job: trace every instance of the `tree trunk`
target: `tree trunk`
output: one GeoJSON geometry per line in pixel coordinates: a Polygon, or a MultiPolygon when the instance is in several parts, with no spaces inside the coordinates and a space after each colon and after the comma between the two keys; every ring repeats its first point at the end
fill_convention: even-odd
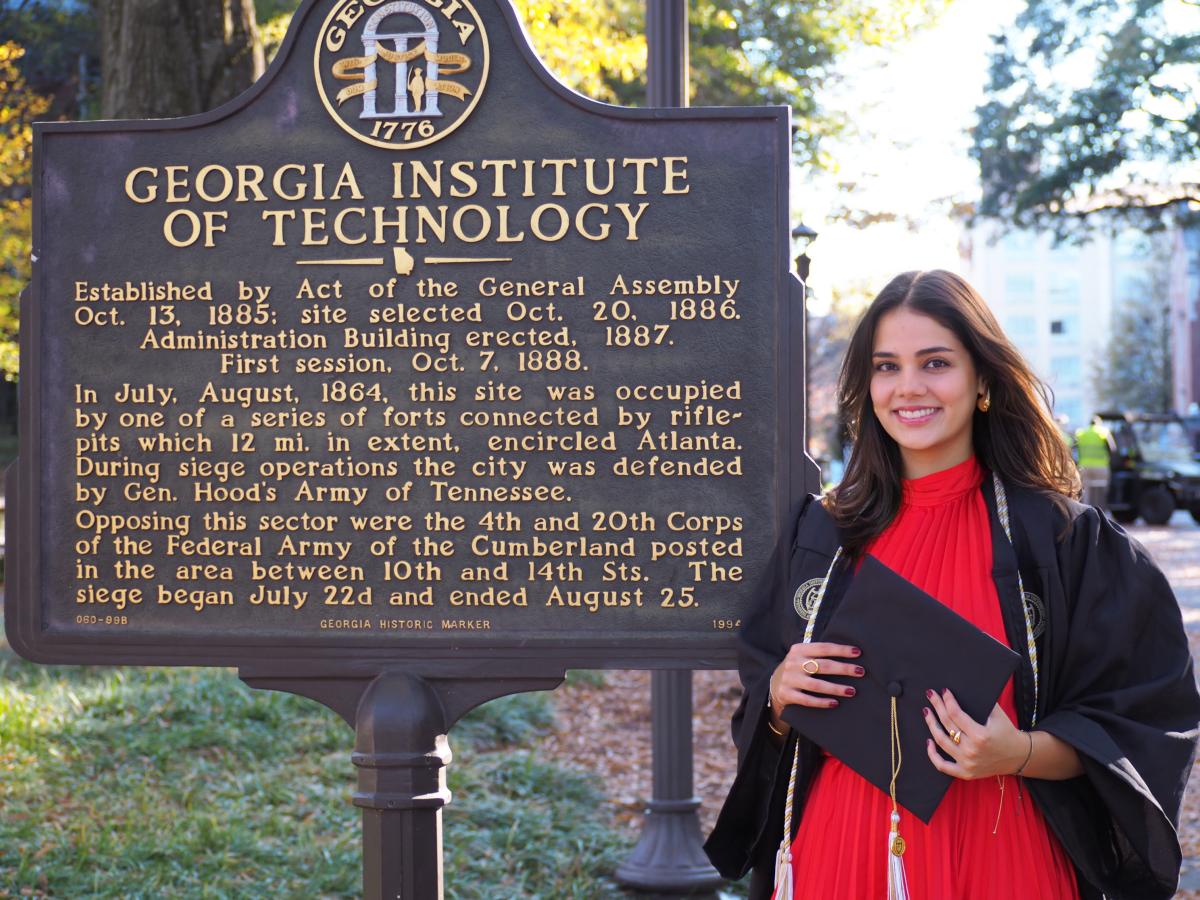
{"type": "Polygon", "coordinates": [[[213,109],[248,88],[264,71],[264,57],[256,26],[253,0],[93,0],[99,14],[102,72],[102,117],[107,118],[157,118],[187,115],[213,109]]]}

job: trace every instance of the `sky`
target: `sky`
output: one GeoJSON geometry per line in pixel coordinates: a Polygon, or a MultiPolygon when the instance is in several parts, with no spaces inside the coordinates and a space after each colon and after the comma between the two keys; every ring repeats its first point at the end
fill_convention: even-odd
{"type": "Polygon", "coordinates": [[[810,250],[810,284],[815,294],[813,311],[820,313],[832,287],[859,288],[873,295],[894,275],[910,269],[947,268],[962,271],[958,250],[959,230],[936,202],[943,198],[966,200],[978,197],[979,170],[969,155],[971,126],[975,108],[982,102],[992,35],[1012,22],[1023,5],[1022,0],[956,0],[938,24],[897,49],[859,53],[846,63],[844,89],[825,98],[826,103],[855,111],[859,135],[836,148],[839,172],[809,182],[798,172],[793,175],[792,213],[819,233],[810,250]],[[840,182],[857,183],[856,202],[867,209],[892,210],[921,224],[914,230],[904,224],[875,225],[865,228],[830,222],[828,216],[847,199],[840,182]],[[870,98],[867,109],[858,114],[864,96],[870,98]]]}

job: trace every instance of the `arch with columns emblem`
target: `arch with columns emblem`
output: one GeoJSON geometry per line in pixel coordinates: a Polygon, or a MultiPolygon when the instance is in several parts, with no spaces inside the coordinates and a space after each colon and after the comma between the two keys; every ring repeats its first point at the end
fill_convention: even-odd
{"type": "Polygon", "coordinates": [[[377,84],[377,49],[382,41],[394,41],[396,53],[405,54],[410,50],[410,41],[423,41],[426,49],[427,68],[424,79],[426,85],[424,110],[412,109],[409,104],[408,87],[410,73],[408,61],[395,63],[394,105],[392,112],[380,112],[377,107],[377,90],[372,88],[363,94],[363,108],[360,119],[379,119],[442,116],[438,103],[439,93],[435,86],[438,75],[438,64],[433,58],[438,52],[439,31],[435,20],[428,10],[409,0],[398,0],[383,6],[368,19],[363,31],[364,56],[373,58],[366,68],[366,83],[377,84]],[[417,18],[424,27],[424,31],[387,33],[380,32],[379,28],[389,16],[406,13],[417,18]]]}

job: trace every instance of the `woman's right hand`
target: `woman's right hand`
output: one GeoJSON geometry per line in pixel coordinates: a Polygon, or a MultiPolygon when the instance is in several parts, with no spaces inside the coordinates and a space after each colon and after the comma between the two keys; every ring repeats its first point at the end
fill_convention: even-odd
{"type": "Polygon", "coordinates": [[[839,698],[854,697],[855,688],[824,680],[821,676],[832,675],[862,677],[865,673],[862,666],[840,660],[858,658],[862,651],[852,646],[820,642],[794,644],[772,674],[770,681],[771,710],[773,719],[779,721],[782,710],[790,704],[816,708],[830,708],[838,706],[839,698]]]}

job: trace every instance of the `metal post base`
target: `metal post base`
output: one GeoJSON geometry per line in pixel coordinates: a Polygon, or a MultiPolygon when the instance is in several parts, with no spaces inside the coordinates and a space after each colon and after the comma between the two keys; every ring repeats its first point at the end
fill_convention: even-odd
{"type": "Polygon", "coordinates": [[[701,801],[693,795],[692,741],[692,676],[689,670],[652,672],[653,799],[647,804],[641,837],[633,852],[617,869],[615,876],[619,883],[638,890],[677,896],[711,892],[724,883],[703,852],[697,812],[701,801]]]}
{"type": "Polygon", "coordinates": [[[364,898],[399,898],[443,898],[442,845],[442,807],[451,799],[445,783],[445,766],[451,762],[442,703],[426,680],[404,673],[386,673],[372,681],[360,700],[356,725],[356,746],[351,760],[358,769],[358,787],[352,801],[362,809],[364,898]]]}
{"type": "Polygon", "coordinates": [[[715,889],[724,883],[703,852],[697,813],[701,801],[693,799],[676,801],[651,801],[648,805],[640,840],[628,859],[619,866],[615,874],[619,883],[637,889],[643,896],[648,892],[663,896],[697,895],[702,894],[715,897],[715,889]]]}
{"type": "Polygon", "coordinates": [[[451,800],[445,779],[445,768],[452,759],[446,733],[464,713],[488,700],[517,692],[554,689],[563,681],[560,674],[538,676],[533,673],[507,677],[482,673],[475,677],[432,677],[400,669],[378,672],[347,670],[313,671],[304,676],[263,666],[242,666],[240,676],[250,687],[283,691],[308,697],[334,710],[355,729],[356,739],[352,761],[358,771],[358,787],[352,802],[362,809],[364,900],[443,900],[442,807],[451,800]]]}

